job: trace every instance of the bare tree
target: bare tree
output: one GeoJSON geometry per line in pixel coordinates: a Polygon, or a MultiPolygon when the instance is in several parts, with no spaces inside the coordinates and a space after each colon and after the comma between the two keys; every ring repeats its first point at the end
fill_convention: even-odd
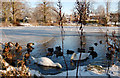
{"type": "Polygon", "coordinates": [[[35,22],[37,20],[35,19],[34,19],[33,15],[34,9],[30,7],[30,6],[29,2],[25,2],[25,6],[22,13],[21,14],[22,16],[21,17],[23,18],[23,22],[26,22],[25,20],[26,20],[25,16],[26,18],[27,16],[27,22],[28,22],[31,23],[31,22],[35,22]],[[32,19],[31,20],[31,18],[32,18],[32,19]]]}
{"type": "Polygon", "coordinates": [[[110,6],[110,2],[107,0],[106,5],[106,17],[107,15],[106,19],[107,17],[107,21],[108,23],[110,19],[109,14],[110,6]]]}
{"type": "Polygon", "coordinates": [[[0,19],[2,16],[2,1],[0,1],[0,19]]]}
{"type": "Polygon", "coordinates": [[[58,21],[60,28],[61,26],[61,34],[62,38],[61,36],[62,40],[62,47],[63,57],[66,67],[67,74],[66,78],[68,78],[68,68],[64,54],[64,41],[63,43],[64,37],[63,36],[64,32],[63,25],[63,21],[62,21],[64,17],[64,14],[62,12],[62,5],[61,0],[58,0],[58,5],[57,3],[58,8],[59,12],[58,10],[59,20],[58,19],[59,23],[58,21]]]}
{"type": "Polygon", "coordinates": [[[18,1],[20,2],[17,2],[13,0],[11,0],[11,2],[12,8],[11,6],[12,11],[11,9],[12,18],[13,22],[12,20],[13,24],[16,24],[16,20],[21,17],[23,11],[24,11],[25,6],[22,2],[18,1]],[[19,4],[19,5],[18,6],[18,4],[19,4]]]}
{"type": "Polygon", "coordinates": [[[95,8],[94,4],[97,2],[93,1],[89,1],[89,5],[90,3],[89,7],[89,11],[95,14],[95,8]]]}
{"type": "Polygon", "coordinates": [[[53,9],[55,9],[55,8],[52,4],[54,3],[44,0],[42,3],[38,4],[34,11],[34,15],[38,22],[41,23],[41,22],[45,24],[50,23],[51,23],[52,19],[55,19],[56,13],[53,9]]]}
{"type": "MultiPolygon", "coordinates": [[[[53,17],[59,25],[60,27],[60,20],[62,21],[62,25],[63,25],[63,23],[67,22],[67,20],[65,16],[65,14],[63,14],[62,20],[60,18],[62,17],[60,17],[60,13],[59,9],[61,8],[57,8],[53,7],[54,8],[51,8],[54,13],[54,15],[52,14],[54,17],[53,17]]],[[[57,5],[57,6],[61,7],[58,5],[57,5]]],[[[61,9],[62,11],[62,8],[61,9]]]]}
{"type": "Polygon", "coordinates": [[[81,28],[83,23],[84,24],[85,24],[85,20],[86,20],[89,14],[89,7],[90,3],[85,0],[86,1],[81,0],[83,1],[76,0],[75,6],[75,10],[78,16],[78,23],[81,23],[81,28]]]}
{"type": "Polygon", "coordinates": [[[103,16],[105,16],[105,9],[103,5],[99,5],[97,8],[97,10],[96,10],[98,15],[103,16]]]}
{"type": "Polygon", "coordinates": [[[33,24],[38,25],[37,19],[38,19],[34,13],[34,8],[27,8],[27,11],[25,11],[24,18],[26,16],[30,17],[29,18],[28,22],[33,24]]]}
{"type": "Polygon", "coordinates": [[[51,12],[52,10],[51,15],[51,19],[52,21],[57,23],[58,17],[58,12],[56,8],[57,7],[51,7],[51,12]]]}
{"type": "Polygon", "coordinates": [[[106,5],[106,11],[108,17],[109,14],[110,6],[110,2],[107,0],[106,5]]]}
{"type": "Polygon", "coordinates": [[[96,12],[97,10],[97,14],[99,17],[99,24],[106,25],[107,23],[107,19],[105,15],[105,9],[103,5],[100,5],[98,6],[96,12]]]}
{"type": "MultiPolygon", "coordinates": [[[[0,12],[2,16],[3,20],[4,18],[5,23],[9,23],[7,22],[9,21],[11,23],[16,24],[17,20],[19,19],[23,19],[22,15],[23,17],[25,11],[25,9],[24,11],[25,7],[25,5],[22,1],[21,3],[20,0],[15,1],[17,0],[6,0],[8,1],[3,1],[1,2],[2,4],[1,3],[2,7],[0,7],[1,9],[0,8],[1,11],[0,12]]],[[[6,25],[7,25],[8,24],[6,24],[6,25]]]]}
{"type": "Polygon", "coordinates": [[[41,22],[42,20],[42,14],[41,7],[38,6],[34,8],[33,17],[34,15],[34,18],[38,21],[36,22],[41,22]]]}
{"type": "MultiPolygon", "coordinates": [[[[79,18],[77,19],[78,23],[81,23],[81,25],[79,29],[81,30],[81,35],[79,31],[78,32],[78,33],[80,37],[80,41],[81,49],[83,49],[82,42],[83,44],[83,29],[82,24],[83,24],[87,23],[85,22],[87,18],[89,15],[89,11],[90,3],[85,0],[79,1],[80,0],[76,0],[75,8],[76,12],[74,15],[75,15],[75,19],[77,14],[79,18]]],[[[81,51],[80,53],[79,60],[78,60],[76,74],[76,78],[78,78],[78,72],[80,60],[81,56],[81,51]]]]}
{"type": "Polygon", "coordinates": [[[5,20],[6,25],[8,23],[8,19],[10,16],[10,10],[11,6],[10,2],[2,2],[2,16],[5,20]]]}
{"type": "Polygon", "coordinates": [[[0,1],[0,27],[2,24],[2,1],[0,1]]]}
{"type": "Polygon", "coordinates": [[[48,2],[44,1],[41,5],[42,5],[43,12],[42,10],[43,14],[43,22],[46,23],[47,23],[46,19],[48,7],[47,8],[48,2]]]}

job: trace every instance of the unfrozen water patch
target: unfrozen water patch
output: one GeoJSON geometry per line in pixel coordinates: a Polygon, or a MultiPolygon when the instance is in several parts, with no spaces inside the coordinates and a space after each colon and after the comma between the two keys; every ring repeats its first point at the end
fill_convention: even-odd
{"type": "MultiPolygon", "coordinates": [[[[93,46],[98,55],[99,56],[94,59],[90,58],[92,57],[90,55],[89,58],[87,60],[81,61],[80,65],[83,66],[85,66],[89,64],[94,65],[103,65],[103,66],[107,65],[106,60],[105,54],[106,50],[104,38],[104,32],[103,34],[99,33],[85,33],[85,37],[84,37],[83,41],[86,42],[86,46],[85,44],[84,47],[87,53],[89,51],[89,47],[92,47],[93,46]],[[98,43],[98,46],[95,46],[94,44],[95,42],[98,43]],[[100,44],[99,41],[102,40],[103,42],[103,44],[100,44]]],[[[64,39],[64,54],[68,67],[69,71],[72,70],[74,70],[76,68],[77,62],[74,62],[73,65],[70,61],[71,55],[67,55],[67,52],[65,52],[69,49],[75,51],[75,53],[79,53],[77,51],[80,46],[80,40],[79,36],[74,36],[70,35],[72,36],[65,36],[64,39]]],[[[58,59],[55,55],[55,54],[52,56],[47,57],[50,58],[53,62],[57,63],[56,62],[60,63],[63,67],[62,69],[58,69],[49,67],[39,66],[35,64],[28,65],[28,67],[29,67],[35,70],[39,71],[43,74],[46,75],[50,74],[52,75],[60,73],[66,71],[66,67],[64,62],[63,57],[58,57],[58,59]]],[[[46,43],[45,43],[41,45],[42,44],[37,44],[37,45],[33,51],[31,52],[31,56],[38,58],[42,56],[45,56],[46,58],[47,48],[54,48],[55,51],[55,47],[58,46],[62,46],[61,41],[62,43],[61,38],[62,37],[56,37],[54,38],[46,43]]],[[[72,33],[75,34],[77,33],[72,33]]]]}

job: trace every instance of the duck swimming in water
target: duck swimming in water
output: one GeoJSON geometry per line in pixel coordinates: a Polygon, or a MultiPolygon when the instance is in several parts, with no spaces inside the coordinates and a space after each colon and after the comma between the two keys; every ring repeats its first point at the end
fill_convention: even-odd
{"type": "Polygon", "coordinates": [[[46,56],[52,56],[53,54],[54,49],[52,48],[48,48],[48,52],[47,52],[46,56]]]}
{"type": "Polygon", "coordinates": [[[92,55],[92,59],[96,58],[97,57],[97,53],[94,51],[90,51],[90,55],[92,55]]]}
{"type": "Polygon", "coordinates": [[[61,64],[57,63],[55,63],[50,59],[46,57],[35,58],[31,56],[35,63],[37,63],[39,65],[51,67],[62,68],[61,64]]]}
{"type": "Polygon", "coordinates": [[[99,43],[94,43],[95,46],[99,45],[97,44],[99,43]]]}
{"type": "Polygon", "coordinates": [[[52,48],[48,48],[48,52],[53,52],[55,50],[52,48]]]}
{"type": "Polygon", "coordinates": [[[67,54],[73,54],[75,52],[71,50],[67,50],[67,54]]]}
{"type": "Polygon", "coordinates": [[[54,52],[55,55],[56,53],[56,57],[61,56],[63,56],[63,52],[61,52],[61,46],[59,46],[55,47],[56,50],[54,52]]]}
{"type": "Polygon", "coordinates": [[[99,43],[102,44],[102,40],[100,40],[99,43]]]}

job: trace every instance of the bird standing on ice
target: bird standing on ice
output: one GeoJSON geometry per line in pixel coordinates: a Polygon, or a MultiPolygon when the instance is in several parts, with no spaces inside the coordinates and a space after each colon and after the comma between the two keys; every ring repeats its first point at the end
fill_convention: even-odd
{"type": "Polygon", "coordinates": [[[46,57],[35,58],[31,56],[35,63],[39,64],[39,65],[51,67],[62,68],[61,64],[57,63],[55,63],[50,59],[46,57]]]}

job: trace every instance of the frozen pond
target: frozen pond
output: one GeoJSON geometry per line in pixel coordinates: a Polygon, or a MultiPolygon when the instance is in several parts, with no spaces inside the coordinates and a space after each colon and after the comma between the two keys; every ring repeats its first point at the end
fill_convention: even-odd
{"type": "MultiPolygon", "coordinates": [[[[1,29],[2,33],[2,42],[9,42],[7,41],[19,42],[21,45],[26,46],[27,43],[30,42],[34,42],[36,43],[36,47],[35,48],[31,54],[33,56],[38,58],[42,56],[45,56],[47,51],[47,48],[54,48],[54,50],[56,46],[61,46],[62,40],[61,42],[60,29],[59,27],[44,27],[40,26],[42,27],[25,27],[7,28],[3,28],[1,29]]],[[[97,52],[98,56],[94,59],[91,58],[91,55],[87,60],[81,61],[80,65],[82,66],[90,64],[95,65],[99,65],[106,66],[106,59],[105,55],[107,51],[106,48],[105,37],[104,37],[106,29],[105,27],[101,28],[97,27],[90,28],[92,27],[85,27],[84,36],[83,41],[87,43],[84,46],[84,47],[87,53],[89,49],[89,47],[94,47],[96,52],[97,52]],[[101,39],[103,43],[101,45],[99,42],[101,39]],[[94,43],[98,43],[98,46],[95,46],[94,43]]],[[[75,51],[78,54],[77,49],[80,48],[80,39],[78,33],[77,33],[78,31],[76,27],[65,27],[64,44],[64,53],[67,63],[69,71],[70,70],[72,70],[76,68],[76,63],[72,64],[71,65],[70,60],[71,54],[67,55],[66,52],[68,49],[71,50],[75,51]]],[[[34,65],[32,61],[31,60],[31,64],[27,65],[29,68],[40,71],[41,73],[46,75],[49,74],[53,74],[53,75],[64,71],[66,70],[64,61],[62,56],[57,58],[55,55],[48,57],[51,59],[55,62],[59,62],[63,67],[62,69],[59,69],[47,67],[39,66],[35,64],[34,65]]],[[[111,32],[112,30],[118,30],[118,28],[110,28],[111,32]]]]}
{"type": "MultiPolygon", "coordinates": [[[[105,66],[107,65],[106,60],[105,53],[107,52],[105,44],[104,32],[103,34],[99,33],[85,33],[86,36],[84,38],[84,42],[86,42],[86,46],[85,44],[84,47],[86,50],[87,53],[89,49],[89,47],[94,47],[96,52],[98,53],[98,56],[94,59],[91,58],[91,56],[87,59],[83,61],[82,60],[80,64],[81,66],[90,64],[95,65],[100,65],[105,66]],[[103,44],[100,44],[99,41],[102,40],[103,42],[103,44]],[[98,43],[98,46],[95,46],[94,43],[98,43]]],[[[64,41],[64,53],[67,63],[69,71],[70,70],[71,70],[75,69],[76,65],[76,63],[73,64],[73,66],[70,62],[71,55],[66,52],[68,50],[72,50],[76,52],[77,53],[78,53],[77,50],[80,46],[80,40],[79,36],[75,35],[77,36],[73,35],[74,36],[70,35],[72,36],[65,36],[64,41]]],[[[62,64],[63,68],[62,69],[58,69],[46,67],[39,66],[34,64],[28,65],[29,67],[33,69],[38,70],[43,74],[56,74],[58,73],[66,70],[64,61],[62,56],[57,58],[57,56],[56,58],[54,54],[53,56],[49,56],[49,58],[50,58],[55,62],[60,62],[58,63],[62,64]]],[[[47,51],[47,48],[49,48],[53,47],[55,50],[55,47],[60,45],[61,47],[61,39],[60,37],[56,37],[49,42],[45,44],[40,46],[39,44],[39,47],[37,46],[38,49],[32,52],[34,54],[32,54],[33,56],[38,58],[45,55],[47,51]],[[42,54],[41,52],[39,52],[40,47],[42,50],[43,48],[42,52],[43,50],[42,54]]]]}
{"type": "MultiPolygon", "coordinates": [[[[60,28],[57,26],[40,26],[36,27],[32,26],[34,27],[1,27],[0,30],[0,42],[6,42],[10,41],[14,42],[18,42],[23,45],[27,45],[25,44],[31,41],[32,42],[41,43],[47,41],[53,37],[60,36],[60,28]]],[[[84,32],[95,32],[93,33],[100,32],[106,32],[107,30],[108,29],[110,33],[115,30],[115,31],[119,33],[120,28],[116,27],[89,27],[85,26],[84,28],[84,32]]],[[[66,31],[66,36],[74,36],[79,35],[75,33],[77,33],[79,28],[75,26],[66,26],[65,28],[64,26],[65,33],[66,31]]]]}

